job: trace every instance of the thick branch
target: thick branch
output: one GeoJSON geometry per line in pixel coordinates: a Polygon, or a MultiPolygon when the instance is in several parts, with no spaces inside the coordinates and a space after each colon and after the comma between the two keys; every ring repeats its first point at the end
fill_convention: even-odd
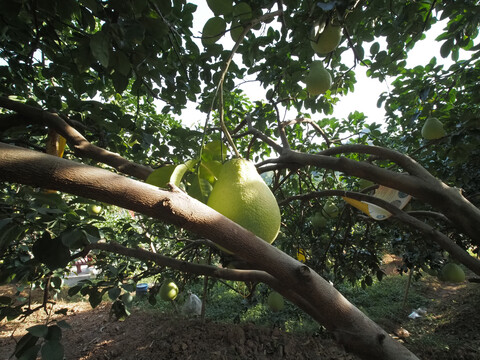
{"type": "Polygon", "coordinates": [[[80,164],[64,159],[0,143],[0,180],[47,188],[85,196],[139,212],[186,229],[211,240],[234,253],[240,258],[252,263],[278,280],[284,288],[301,295],[305,302],[316,308],[315,319],[336,334],[338,340],[346,345],[351,350],[369,359],[417,359],[414,355],[391,337],[350,303],[331,285],[308,267],[302,264],[215,211],[206,205],[192,198],[180,191],[166,191],[147,184],[100,169],[80,164]]]}
{"type": "Polygon", "coordinates": [[[364,145],[360,144],[353,145],[344,145],[327,149],[317,154],[320,155],[332,155],[350,153],[359,153],[375,155],[380,158],[390,160],[394,162],[412,175],[415,175],[420,178],[429,179],[434,177],[429,172],[413,159],[406,155],[396,151],[377,146],[364,145]]]}
{"type": "Polygon", "coordinates": [[[146,166],[140,165],[125,159],[117,154],[91,144],[83,135],[56,114],[50,113],[41,109],[34,107],[15,101],[9,99],[5,97],[0,97],[0,106],[16,112],[32,122],[37,122],[42,123],[51,128],[52,128],[66,139],[69,146],[74,151],[77,156],[91,159],[108,165],[125,174],[130,175],[143,180],[154,170],[146,166]]]}
{"type": "MultiPolygon", "coordinates": [[[[296,167],[310,165],[342,172],[346,174],[370,180],[382,185],[402,191],[430,204],[447,216],[457,228],[469,236],[475,244],[480,244],[480,234],[477,227],[480,222],[480,210],[471,203],[456,189],[448,186],[431,175],[425,176],[426,170],[412,169],[416,175],[402,174],[367,163],[353,160],[343,157],[337,157],[333,158],[325,155],[314,155],[291,151],[286,151],[278,158],[263,162],[277,164],[282,167],[288,164],[296,167]]],[[[416,167],[414,160],[402,160],[406,162],[401,166],[416,167]]],[[[325,151],[330,155],[329,149],[325,151]]],[[[392,151],[392,156],[396,153],[392,151]]]]}

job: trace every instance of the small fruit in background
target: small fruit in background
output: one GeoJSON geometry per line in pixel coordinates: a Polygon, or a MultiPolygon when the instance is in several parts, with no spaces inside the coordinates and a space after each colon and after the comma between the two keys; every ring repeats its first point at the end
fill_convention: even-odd
{"type": "Polygon", "coordinates": [[[310,219],[311,222],[314,229],[319,229],[325,227],[325,224],[326,226],[328,219],[323,216],[321,211],[317,211],[310,219]]]}
{"type": "Polygon", "coordinates": [[[166,280],[161,286],[159,293],[161,299],[165,301],[173,301],[177,297],[179,290],[177,286],[174,282],[170,280],[166,280]]]}
{"type": "Polygon", "coordinates": [[[458,265],[454,263],[448,263],[442,268],[441,273],[441,280],[447,282],[460,283],[465,281],[465,274],[462,268],[458,265]]]}
{"type": "Polygon", "coordinates": [[[443,123],[437,118],[433,117],[431,117],[426,120],[421,130],[421,134],[423,138],[429,140],[433,140],[438,139],[443,137],[447,134],[446,133],[443,127],[443,123]]]}
{"type": "Polygon", "coordinates": [[[283,309],[284,307],[284,300],[283,296],[278,293],[279,292],[272,291],[268,296],[267,302],[269,307],[273,312],[277,312],[283,309]]]}
{"type": "Polygon", "coordinates": [[[305,77],[304,82],[305,82],[307,91],[312,95],[317,95],[325,93],[331,87],[332,83],[332,79],[330,74],[324,67],[322,61],[317,60],[312,62],[308,75],[305,77]]]}
{"type": "Polygon", "coordinates": [[[313,26],[311,37],[312,37],[310,42],[313,50],[319,55],[323,56],[331,52],[337,48],[341,41],[342,35],[342,29],[340,26],[336,26],[330,23],[326,24],[323,29],[319,23],[318,23],[313,26]]]}
{"type": "Polygon", "coordinates": [[[96,204],[92,204],[88,206],[87,211],[90,215],[99,215],[102,211],[102,206],[96,204]]]}
{"type": "Polygon", "coordinates": [[[338,207],[332,202],[327,202],[324,206],[322,210],[322,213],[326,216],[332,218],[336,218],[339,214],[340,211],[338,207]]]}

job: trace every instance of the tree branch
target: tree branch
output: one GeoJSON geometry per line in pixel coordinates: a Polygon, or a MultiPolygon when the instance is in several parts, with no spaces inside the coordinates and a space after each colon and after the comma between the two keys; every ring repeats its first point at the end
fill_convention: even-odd
{"type": "Polygon", "coordinates": [[[136,211],[183,228],[210,239],[219,245],[234,253],[240,258],[254,264],[277,280],[284,289],[283,293],[290,291],[303,299],[304,311],[318,309],[314,314],[315,319],[336,335],[338,341],[351,346],[350,350],[360,354],[369,359],[417,359],[409,350],[391,338],[388,334],[356,308],[325,280],[309,268],[253,234],[199,201],[195,200],[179,190],[166,191],[138,181],[97,168],[56,157],[0,143],[0,180],[47,188],[87,197],[136,211]]]}
{"type": "MultiPolygon", "coordinates": [[[[356,192],[337,190],[326,190],[294,196],[284,200],[282,204],[297,200],[305,201],[314,198],[322,196],[338,196],[347,197],[374,204],[388,211],[397,219],[409,226],[420,231],[431,238],[445,250],[449,252],[452,257],[459,261],[479,276],[480,274],[480,260],[471,256],[463,249],[454,242],[447,236],[442,233],[431,226],[421,221],[388,202],[373,196],[356,192]]],[[[433,213],[429,212],[430,216],[433,213]]],[[[436,213],[439,215],[444,215],[436,213]]]]}
{"type": "Polygon", "coordinates": [[[67,140],[69,147],[74,150],[75,154],[80,157],[85,157],[108,165],[125,174],[133,176],[140,179],[145,180],[152,171],[154,170],[146,166],[140,165],[125,159],[117,154],[96,146],[92,144],[79,132],[58,115],[46,111],[39,108],[34,107],[0,96],[0,106],[11,110],[23,116],[31,122],[42,123],[53,129],[67,140]]]}

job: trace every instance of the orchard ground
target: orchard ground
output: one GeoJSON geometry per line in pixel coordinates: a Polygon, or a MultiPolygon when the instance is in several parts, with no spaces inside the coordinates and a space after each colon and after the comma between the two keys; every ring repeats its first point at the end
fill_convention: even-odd
{"type": "MultiPolygon", "coordinates": [[[[65,359],[246,359],[359,359],[355,356],[347,353],[332,340],[327,332],[308,326],[306,330],[285,331],[280,323],[266,325],[260,321],[227,321],[209,318],[204,321],[198,318],[188,318],[171,309],[166,311],[153,310],[139,303],[132,308],[132,315],[123,321],[116,321],[110,314],[110,303],[106,300],[93,310],[87,301],[68,301],[58,300],[56,309],[66,308],[68,316],[52,315],[49,320],[66,319],[72,328],[63,330],[62,342],[65,348],[65,359]]],[[[357,288],[347,290],[348,296],[354,303],[422,359],[480,359],[480,334],[477,329],[480,322],[480,284],[466,281],[460,284],[445,283],[425,273],[420,280],[412,283],[405,308],[401,307],[408,276],[395,275],[395,261],[385,268],[389,275],[384,280],[364,290],[357,288]],[[408,315],[420,304],[427,309],[426,315],[416,319],[409,319],[408,315]]],[[[42,310],[23,321],[1,322],[0,335],[0,359],[8,359],[16,343],[30,326],[45,323],[47,316],[42,310]]],[[[12,294],[13,288],[4,286],[0,288],[1,295],[12,294]]],[[[277,320],[283,318],[279,313],[277,320]]]]}

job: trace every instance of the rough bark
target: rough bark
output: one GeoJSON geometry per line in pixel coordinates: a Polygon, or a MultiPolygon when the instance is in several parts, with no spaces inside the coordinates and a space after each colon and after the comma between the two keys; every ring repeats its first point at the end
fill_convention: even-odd
{"type": "Polygon", "coordinates": [[[321,324],[334,333],[337,340],[349,350],[358,354],[366,359],[417,359],[417,357],[401,344],[392,338],[346,299],[330,284],[311,269],[267,243],[197,200],[178,190],[168,191],[103,170],[60,158],[5,144],[0,144],[0,180],[57,190],[87,197],[136,211],[152,217],[184,228],[209,239],[233,252],[239,257],[253,264],[273,277],[287,290],[283,294],[313,316],[321,324]]]}

